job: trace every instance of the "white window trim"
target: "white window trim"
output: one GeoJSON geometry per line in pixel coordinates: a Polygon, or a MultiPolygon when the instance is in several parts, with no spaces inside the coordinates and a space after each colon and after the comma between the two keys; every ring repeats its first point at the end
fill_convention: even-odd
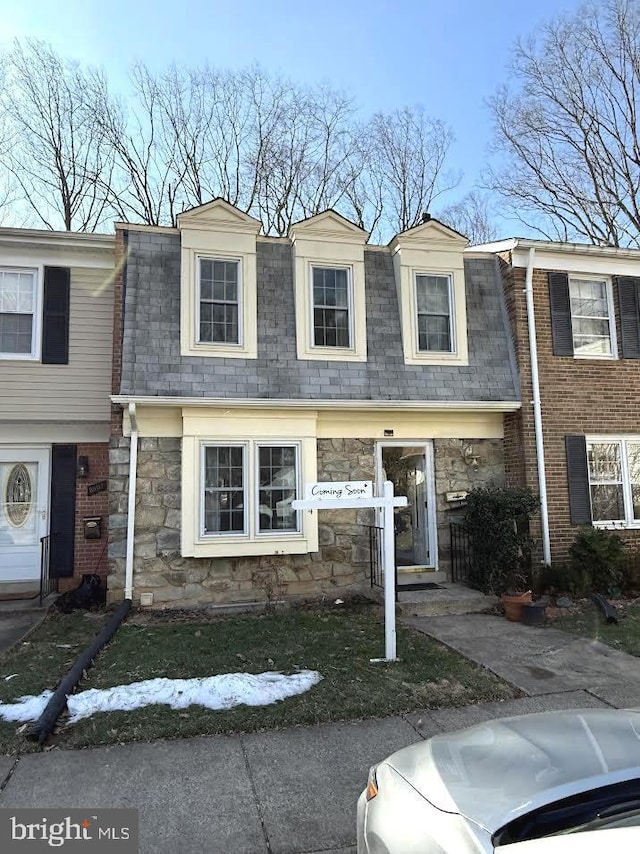
{"type": "Polygon", "coordinates": [[[340,354],[353,355],[355,351],[354,305],[353,292],[353,269],[352,265],[315,262],[311,261],[308,268],[308,294],[309,306],[308,329],[310,349],[317,353],[340,354]],[[348,320],[349,346],[345,347],[322,345],[315,345],[314,314],[315,307],[313,275],[314,269],[344,270],[347,272],[348,320]]]}
{"type": "Polygon", "coordinates": [[[254,498],[253,502],[255,539],[279,539],[285,536],[301,536],[302,528],[301,511],[295,511],[296,525],[295,530],[280,530],[260,531],[259,476],[259,453],[261,447],[275,447],[279,448],[290,447],[294,448],[295,454],[296,480],[296,499],[302,495],[301,484],[301,442],[293,441],[254,440],[254,498]]]}
{"type": "Polygon", "coordinates": [[[569,296],[569,300],[571,304],[571,282],[576,280],[598,282],[604,282],[607,302],[607,311],[609,323],[609,334],[611,349],[611,354],[581,354],[575,352],[575,342],[573,336],[573,313],[571,310],[572,336],[572,344],[574,351],[574,359],[585,360],[609,361],[618,359],[617,334],[612,280],[610,276],[605,276],[593,274],[583,274],[575,273],[568,276],[569,296]]]}
{"type": "Polygon", "coordinates": [[[5,353],[0,350],[0,361],[40,361],[41,357],[42,333],[42,326],[44,265],[33,265],[23,266],[19,264],[0,264],[0,270],[4,272],[30,273],[34,274],[34,301],[32,325],[32,344],[30,353],[5,353]]]}
{"type": "Polygon", "coordinates": [[[453,285],[453,272],[430,271],[415,269],[412,271],[413,291],[413,308],[415,351],[419,356],[434,357],[450,356],[457,357],[457,342],[455,318],[455,295],[453,285]],[[451,349],[447,350],[423,350],[419,346],[418,302],[417,293],[417,276],[431,276],[441,278],[447,278],[448,284],[449,306],[449,330],[451,349]]]}
{"type": "Polygon", "coordinates": [[[243,281],[243,269],[242,258],[230,256],[225,257],[207,253],[199,253],[195,255],[196,266],[196,287],[194,340],[196,347],[213,348],[221,348],[233,350],[244,349],[243,281]],[[201,260],[219,261],[237,264],[237,272],[238,342],[212,342],[200,340],[201,275],[201,260]]]}
{"type": "Polygon", "coordinates": [[[296,464],[296,497],[301,496],[302,470],[302,462],[301,441],[286,439],[281,440],[252,438],[245,441],[237,441],[221,439],[204,440],[200,442],[199,465],[199,474],[197,483],[199,510],[199,543],[258,543],[268,541],[299,541],[303,539],[302,523],[300,511],[296,512],[297,527],[295,531],[278,530],[261,532],[259,528],[259,447],[294,447],[296,464]],[[244,532],[205,532],[205,516],[204,485],[205,481],[205,455],[207,447],[243,447],[243,456],[244,532]]]}
{"type": "MultiPolygon", "coordinates": [[[[599,520],[591,522],[593,527],[615,530],[628,529],[640,529],[640,520],[633,519],[633,505],[628,456],[626,444],[630,442],[640,444],[640,435],[592,435],[584,437],[587,447],[587,468],[589,483],[589,496],[591,516],[593,520],[593,509],[591,499],[591,489],[592,483],[589,469],[588,448],[589,444],[617,443],[621,448],[621,467],[623,500],[625,515],[625,520],[599,520]]],[[[610,480],[611,485],[618,483],[610,480]]],[[[601,483],[606,485],[606,481],[598,481],[601,483]]]]}
{"type": "Polygon", "coordinates": [[[199,481],[200,511],[200,538],[207,540],[212,538],[217,540],[231,538],[235,539],[247,537],[249,533],[247,508],[249,504],[249,497],[248,480],[246,476],[248,449],[248,442],[218,441],[213,442],[202,442],[200,452],[200,477],[199,481]],[[227,447],[242,447],[243,487],[244,522],[243,531],[234,533],[209,531],[205,531],[205,484],[206,450],[210,447],[222,448],[227,447]]]}

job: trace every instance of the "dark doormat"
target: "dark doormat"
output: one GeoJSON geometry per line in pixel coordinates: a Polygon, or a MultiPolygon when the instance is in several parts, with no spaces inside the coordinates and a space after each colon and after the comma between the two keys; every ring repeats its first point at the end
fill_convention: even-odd
{"type": "Polygon", "coordinates": [[[415,583],[403,584],[399,583],[397,588],[398,592],[409,591],[423,590],[432,589],[444,589],[442,586],[436,583],[428,582],[424,582],[422,583],[415,583]]]}

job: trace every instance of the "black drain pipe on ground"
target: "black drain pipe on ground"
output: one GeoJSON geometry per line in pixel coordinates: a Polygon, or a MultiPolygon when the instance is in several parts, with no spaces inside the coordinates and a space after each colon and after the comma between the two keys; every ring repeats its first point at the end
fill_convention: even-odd
{"type": "Polygon", "coordinates": [[[60,715],[66,707],[68,696],[73,692],[83,675],[84,671],[88,670],[96,656],[110,640],[130,611],[132,606],[132,599],[125,599],[117,608],[94,641],[82,652],[71,669],[57,687],[40,717],[31,727],[27,733],[28,738],[43,744],[51,733],[60,715]]]}

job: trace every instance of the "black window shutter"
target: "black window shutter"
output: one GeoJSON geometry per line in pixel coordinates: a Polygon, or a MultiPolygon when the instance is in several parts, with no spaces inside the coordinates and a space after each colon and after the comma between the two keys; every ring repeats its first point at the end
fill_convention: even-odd
{"type": "Polygon", "coordinates": [[[634,277],[616,277],[618,291],[621,329],[621,358],[640,359],[640,319],[639,302],[640,278],[634,277]]]}
{"type": "Polygon", "coordinates": [[[549,272],[548,277],[553,351],[554,355],[565,356],[573,356],[573,343],[568,275],[561,272],[549,272]]]}
{"type": "Polygon", "coordinates": [[[44,272],[42,363],[47,364],[68,364],[69,346],[70,285],[70,269],[61,267],[45,267],[44,272]]]}
{"type": "Polygon", "coordinates": [[[73,575],[74,561],[76,493],[77,449],[76,445],[52,445],[52,451],[50,539],[50,577],[68,577],[73,575]]]}
{"type": "Polygon", "coordinates": [[[585,435],[565,435],[568,482],[571,524],[591,524],[591,509],[586,441],[585,435]]]}

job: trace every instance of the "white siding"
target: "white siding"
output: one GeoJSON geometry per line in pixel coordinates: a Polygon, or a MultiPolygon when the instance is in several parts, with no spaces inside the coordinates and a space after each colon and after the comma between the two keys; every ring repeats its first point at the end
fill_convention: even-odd
{"type": "Polygon", "coordinates": [[[39,420],[58,421],[109,422],[110,416],[113,316],[113,270],[76,267],[71,268],[69,365],[43,365],[39,362],[0,360],[0,421],[26,421],[39,420]]]}

